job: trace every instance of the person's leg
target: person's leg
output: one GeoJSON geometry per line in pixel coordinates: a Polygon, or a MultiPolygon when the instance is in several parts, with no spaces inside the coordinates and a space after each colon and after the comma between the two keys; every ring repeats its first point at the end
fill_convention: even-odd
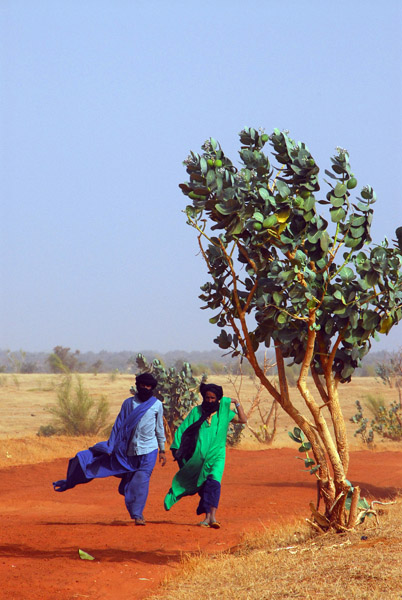
{"type": "MultiPolygon", "coordinates": [[[[91,478],[87,478],[83,470],[77,454],[74,458],[70,459],[68,466],[67,472],[66,479],[59,480],[55,482],[53,482],[54,490],[58,492],[62,492],[72,488],[79,484],[87,483],[93,480],[91,478]]],[[[90,454],[90,450],[84,451],[78,454],[83,454],[86,452],[90,454]]]]}
{"type": "Polygon", "coordinates": [[[145,520],[143,514],[147,499],[149,490],[149,483],[152,472],[155,465],[158,451],[156,450],[148,454],[131,457],[131,465],[134,472],[125,478],[124,487],[125,504],[130,515],[137,525],[145,525],[145,520]]]}
{"type": "Polygon", "coordinates": [[[220,483],[209,476],[203,485],[199,493],[200,495],[200,502],[197,510],[197,514],[205,513],[205,517],[203,521],[201,521],[200,526],[205,527],[219,528],[220,526],[216,519],[216,513],[219,503],[221,488],[220,483]]]}

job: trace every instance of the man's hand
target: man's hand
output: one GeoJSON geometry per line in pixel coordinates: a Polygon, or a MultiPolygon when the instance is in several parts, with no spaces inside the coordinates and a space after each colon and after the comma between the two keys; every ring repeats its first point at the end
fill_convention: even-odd
{"type": "Polygon", "coordinates": [[[162,467],[165,466],[167,461],[165,451],[159,451],[159,464],[160,462],[162,467]]]}

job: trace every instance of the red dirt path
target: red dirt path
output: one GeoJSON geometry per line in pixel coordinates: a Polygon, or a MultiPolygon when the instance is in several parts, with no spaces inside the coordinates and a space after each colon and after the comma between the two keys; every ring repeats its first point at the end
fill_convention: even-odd
{"type": "MultiPolygon", "coordinates": [[[[170,459],[166,467],[156,466],[151,481],[150,493],[145,513],[147,527],[135,527],[128,518],[122,497],[117,492],[118,479],[112,478],[94,481],[63,493],[54,493],[51,483],[65,475],[67,460],[4,469],[0,470],[0,598],[10,600],[66,600],[85,598],[93,600],[138,600],[153,593],[166,575],[176,573],[182,553],[202,551],[214,553],[228,549],[240,542],[244,533],[256,532],[309,515],[308,503],[316,497],[314,478],[302,471],[303,464],[295,458],[296,452],[292,449],[275,449],[260,451],[245,451],[229,449],[218,515],[223,527],[219,530],[197,528],[195,509],[198,500],[194,497],[183,499],[168,512],[164,511],[162,502],[175,470],[175,464],[170,459]],[[78,556],[79,547],[95,557],[94,561],[81,560],[78,556]]],[[[378,498],[392,498],[402,487],[402,452],[352,452],[348,479],[361,486],[363,495],[378,498]]]]}

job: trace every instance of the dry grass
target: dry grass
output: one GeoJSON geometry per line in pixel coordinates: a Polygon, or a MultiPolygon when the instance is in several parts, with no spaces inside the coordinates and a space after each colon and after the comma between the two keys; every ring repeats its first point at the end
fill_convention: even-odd
{"type": "Polygon", "coordinates": [[[261,537],[247,540],[234,551],[212,556],[202,555],[184,558],[180,575],[164,584],[159,594],[152,596],[152,600],[192,600],[198,598],[209,600],[283,600],[287,599],[342,600],[347,599],[394,600],[402,598],[402,575],[400,567],[402,559],[402,499],[395,505],[382,507],[379,527],[371,518],[354,532],[340,535],[332,534],[313,536],[305,524],[300,524],[273,532],[268,531],[261,537]]]}
{"type": "MultiPolygon", "coordinates": [[[[0,453],[0,466],[18,464],[24,459],[25,453],[17,450],[18,446],[24,448],[24,439],[29,439],[30,455],[30,462],[38,462],[58,457],[65,457],[71,455],[71,449],[77,447],[77,441],[69,438],[36,438],[39,427],[51,423],[52,416],[46,412],[46,406],[56,402],[58,387],[62,379],[59,375],[43,374],[1,374],[0,379],[0,438],[2,442],[0,453]],[[6,457],[11,454],[12,459],[6,457]]],[[[360,400],[364,406],[367,395],[382,396],[387,402],[396,398],[396,391],[388,388],[375,378],[355,378],[351,383],[340,386],[340,397],[351,448],[358,449],[362,447],[360,439],[354,437],[356,426],[348,420],[356,413],[355,401],[360,400]]],[[[134,381],[134,375],[126,374],[82,374],[83,384],[96,399],[103,395],[109,399],[111,420],[116,416],[124,399],[129,396],[129,390],[134,381]]],[[[271,447],[285,447],[294,445],[287,432],[295,425],[280,408],[278,420],[276,437],[271,447]]],[[[244,376],[240,398],[247,410],[256,391],[253,379],[244,376]]],[[[211,376],[209,380],[222,384],[226,395],[233,397],[238,396],[226,376],[211,376]]],[[[264,449],[246,429],[244,433],[241,448],[246,450],[264,449]]],[[[377,440],[375,450],[402,449],[402,443],[388,442],[377,440]]],[[[299,410],[305,413],[305,408],[296,388],[290,388],[291,398],[299,410]]],[[[261,396],[267,407],[272,402],[266,393],[261,396]]],[[[251,423],[258,426],[257,416],[252,418],[251,423]]],[[[79,445],[83,444],[82,438],[79,445]]]]}
{"type": "Polygon", "coordinates": [[[73,456],[77,453],[77,448],[83,448],[90,447],[100,439],[98,438],[83,436],[78,438],[65,436],[50,437],[40,437],[31,435],[23,438],[11,438],[2,440],[0,448],[0,468],[51,461],[58,458],[64,458],[73,456]]]}

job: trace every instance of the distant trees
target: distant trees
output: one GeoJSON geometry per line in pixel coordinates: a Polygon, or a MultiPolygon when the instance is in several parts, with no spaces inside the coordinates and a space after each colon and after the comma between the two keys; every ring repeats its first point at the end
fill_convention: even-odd
{"type": "Polygon", "coordinates": [[[52,373],[69,373],[73,372],[77,370],[79,365],[78,357],[81,351],[77,350],[73,353],[71,352],[70,348],[59,346],[55,346],[52,353],[48,356],[47,361],[52,373]]]}

